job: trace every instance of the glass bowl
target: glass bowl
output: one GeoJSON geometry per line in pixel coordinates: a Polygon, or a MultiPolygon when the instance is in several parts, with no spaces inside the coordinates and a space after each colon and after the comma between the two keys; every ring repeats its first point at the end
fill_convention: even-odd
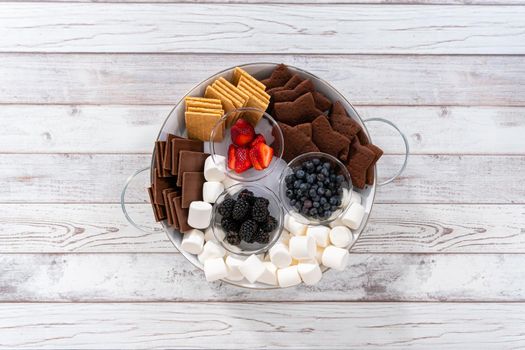
{"type": "Polygon", "coordinates": [[[228,251],[235,254],[247,256],[253,254],[262,254],[267,252],[277,241],[281,235],[283,224],[283,211],[278,198],[271,190],[264,186],[253,184],[237,184],[226,189],[218,198],[213,206],[212,225],[213,234],[218,242],[228,251]],[[221,224],[222,215],[218,211],[219,204],[223,202],[227,198],[237,199],[240,192],[245,189],[253,192],[254,196],[267,198],[269,202],[268,208],[271,215],[277,220],[277,228],[271,232],[269,242],[265,244],[257,243],[248,243],[242,240],[239,246],[230,245],[226,240],[226,233],[221,224]]]}
{"type": "MultiPolygon", "coordinates": [[[[349,172],[345,166],[336,158],[328,154],[319,152],[311,152],[298,156],[290,161],[281,176],[279,183],[279,194],[282,202],[287,213],[303,224],[316,225],[326,225],[340,216],[347,209],[350,197],[352,193],[352,184],[349,172]],[[331,196],[339,196],[339,201],[335,204],[330,204],[329,199],[325,199],[330,205],[330,215],[325,217],[313,217],[308,214],[303,212],[304,208],[290,199],[287,194],[288,190],[295,191],[300,190],[299,196],[306,196],[310,201],[311,197],[310,190],[318,191],[319,186],[323,188],[325,192],[329,189],[327,183],[320,184],[319,178],[315,178],[312,183],[306,183],[304,188],[297,188],[294,181],[290,182],[291,176],[296,170],[303,170],[305,174],[304,179],[310,174],[303,165],[310,160],[314,164],[314,159],[319,159],[319,164],[314,166],[323,165],[325,163],[329,163],[331,168],[335,170],[335,176],[342,175],[342,182],[334,189],[330,189],[331,196]]],[[[313,200],[312,199],[308,211],[314,208],[313,200]]],[[[319,197],[318,203],[322,201],[320,193],[315,195],[319,197]]],[[[321,207],[326,204],[320,203],[321,207]]]]}
{"type": "Polygon", "coordinates": [[[238,118],[243,118],[243,113],[255,113],[263,115],[254,127],[256,134],[262,134],[265,138],[267,144],[273,148],[274,152],[273,158],[269,166],[262,170],[257,170],[253,167],[241,173],[237,173],[229,168],[226,169],[226,175],[231,178],[239,182],[249,182],[259,180],[270,174],[282,157],[284,148],[284,138],[281,129],[276,121],[267,113],[259,109],[248,107],[243,107],[231,111],[225,114],[217,123],[213,129],[210,136],[210,149],[214,162],[217,163],[215,156],[218,155],[228,158],[228,149],[231,143],[230,128],[238,118]],[[221,141],[216,140],[220,134],[224,135],[221,141]],[[231,126],[225,127],[228,120],[231,126]]]}

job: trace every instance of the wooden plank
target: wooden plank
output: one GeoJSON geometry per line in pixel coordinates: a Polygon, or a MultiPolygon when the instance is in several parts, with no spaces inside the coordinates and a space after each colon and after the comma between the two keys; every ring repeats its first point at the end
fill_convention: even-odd
{"type": "Polygon", "coordinates": [[[102,4],[90,3],[78,4],[66,3],[1,3],[0,13],[4,14],[0,28],[0,35],[3,39],[0,45],[0,52],[138,52],[219,53],[324,53],[336,54],[357,53],[388,54],[525,54],[525,7],[483,6],[475,8],[468,6],[356,5],[341,5],[319,6],[308,4],[297,6],[285,6],[266,4],[231,5],[225,4],[102,4]]]}
{"type": "MultiPolygon", "coordinates": [[[[0,141],[0,152],[17,153],[49,153],[53,152],[68,153],[151,153],[152,140],[156,139],[159,129],[172,107],[160,105],[148,106],[106,105],[102,106],[84,105],[4,105],[0,110],[0,119],[4,125],[2,137],[0,141]]],[[[525,107],[485,107],[355,106],[363,118],[378,117],[393,121],[405,132],[409,139],[411,154],[432,154],[436,153],[457,154],[525,154],[525,142],[520,142],[525,132],[525,107]],[[495,137],[487,137],[487,130],[493,130],[495,137]]],[[[370,123],[368,127],[373,136],[374,142],[381,146],[387,154],[400,153],[404,151],[401,141],[396,133],[375,123],[370,123]]]]}
{"type": "Polygon", "coordinates": [[[0,347],[15,348],[91,349],[100,347],[126,349],[173,348],[209,348],[213,349],[240,348],[254,348],[277,349],[301,347],[315,349],[322,347],[332,349],[365,348],[427,349],[450,348],[517,349],[525,346],[525,338],[523,331],[525,305],[521,303],[323,303],[174,303],[30,304],[0,304],[2,336],[0,347]]]}
{"type": "Polygon", "coordinates": [[[103,54],[0,54],[0,74],[3,83],[0,87],[0,103],[117,104],[164,104],[173,105],[191,88],[211,75],[228,67],[251,62],[282,62],[306,69],[326,80],[339,90],[354,104],[371,105],[469,105],[525,106],[525,60],[519,56],[437,56],[301,55],[191,55],[161,54],[149,55],[139,54],[127,55],[103,54]]]}
{"type": "MultiPolygon", "coordinates": [[[[401,4],[424,5],[524,5],[525,3],[523,0],[318,0],[314,3],[321,4],[401,4]]],[[[69,3],[73,2],[86,3],[172,3],[201,3],[234,4],[312,4],[312,0],[225,0],[42,0],[41,2],[64,2],[69,3]]],[[[35,0],[0,0],[0,2],[32,2],[35,0]]]]}
{"type": "MultiPolygon", "coordinates": [[[[351,251],[358,253],[525,253],[525,207],[521,205],[466,205],[376,204],[367,227],[351,251]]],[[[142,253],[177,252],[160,227],[154,224],[149,204],[130,205],[128,209],[138,222],[149,229],[157,231],[148,234],[131,227],[122,215],[119,204],[0,204],[0,253],[142,253]]]]}
{"type": "Polygon", "coordinates": [[[318,285],[309,287],[302,285],[297,287],[263,292],[236,287],[222,283],[207,283],[202,272],[184,259],[183,255],[166,253],[150,254],[4,254],[0,255],[0,266],[4,267],[0,272],[0,301],[7,302],[19,301],[43,302],[146,301],[290,301],[308,300],[325,301],[491,301],[525,301],[525,277],[524,268],[525,254],[351,254],[349,265],[345,271],[328,271],[318,285]]]}
{"type": "MultiPolygon", "coordinates": [[[[4,184],[0,189],[0,203],[16,202],[20,203],[45,202],[76,203],[119,203],[122,187],[127,177],[138,169],[150,165],[151,159],[150,155],[134,154],[3,154],[0,158],[0,182],[4,184]]],[[[465,203],[486,204],[507,203],[524,204],[525,188],[522,184],[525,180],[525,156],[412,155],[404,174],[392,184],[380,188],[376,196],[377,203],[465,203]]],[[[397,171],[402,161],[402,156],[385,155],[378,163],[380,179],[397,171]]],[[[129,192],[128,200],[133,203],[146,201],[145,188],[148,182],[146,174],[129,192]]]]}

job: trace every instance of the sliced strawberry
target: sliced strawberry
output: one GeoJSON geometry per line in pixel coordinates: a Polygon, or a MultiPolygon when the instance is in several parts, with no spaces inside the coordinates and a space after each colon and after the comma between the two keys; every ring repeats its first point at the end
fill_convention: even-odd
{"type": "Polygon", "coordinates": [[[232,170],[236,169],[235,168],[235,160],[236,146],[232,144],[231,143],[228,149],[228,168],[232,170]]]}
{"type": "Polygon", "coordinates": [[[235,152],[235,172],[240,173],[241,173],[247,170],[252,167],[249,156],[249,152],[248,148],[240,147],[238,147],[235,152]]]}
{"type": "Polygon", "coordinates": [[[249,144],[253,140],[255,136],[255,132],[253,127],[250,123],[243,119],[238,119],[235,124],[231,128],[231,138],[233,143],[238,146],[244,146],[249,144]]]}
{"type": "Polygon", "coordinates": [[[261,143],[262,143],[266,144],[266,141],[263,135],[261,134],[256,134],[254,140],[250,143],[250,147],[254,147],[256,144],[261,143]]]}
{"type": "Polygon", "coordinates": [[[252,147],[249,152],[249,155],[251,163],[256,170],[262,170],[264,169],[260,163],[258,159],[258,150],[256,147],[252,147]]]}
{"type": "Polygon", "coordinates": [[[255,159],[255,161],[252,160],[252,165],[253,163],[255,168],[259,170],[267,168],[270,164],[272,160],[274,151],[273,148],[263,143],[257,143],[250,151],[250,159],[255,159]],[[259,166],[262,169],[258,169],[259,166]],[[255,164],[257,162],[257,167],[255,164]]]}

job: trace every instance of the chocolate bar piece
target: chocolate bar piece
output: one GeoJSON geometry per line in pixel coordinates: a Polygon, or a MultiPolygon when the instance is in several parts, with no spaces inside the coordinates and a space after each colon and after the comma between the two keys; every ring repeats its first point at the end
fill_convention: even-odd
{"type": "Polygon", "coordinates": [[[188,225],[187,221],[188,217],[189,209],[187,208],[182,208],[182,197],[174,197],[173,201],[175,205],[175,207],[177,218],[179,225],[179,230],[184,233],[192,229],[192,227],[188,225]]]}
{"type": "Polygon", "coordinates": [[[185,139],[183,138],[176,138],[171,140],[171,149],[172,147],[171,154],[172,158],[171,169],[171,175],[178,175],[179,152],[184,150],[189,151],[199,152],[203,152],[204,145],[202,141],[185,139]]]}
{"type": "Polygon", "coordinates": [[[154,177],[153,186],[152,184],[153,191],[154,203],[157,204],[161,205],[165,205],[163,196],[162,192],[166,189],[170,188],[175,189],[176,185],[175,180],[174,178],[166,178],[155,175],[154,177]]]}
{"type": "Polygon", "coordinates": [[[180,139],[181,137],[172,134],[168,134],[165,149],[163,155],[163,168],[171,173],[172,163],[172,140],[178,138],[180,139]]]}
{"type": "Polygon", "coordinates": [[[153,191],[151,187],[148,188],[147,189],[148,193],[152,207],[154,215],[156,221],[159,222],[166,218],[166,214],[164,208],[165,207],[154,203],[153,191]]]}
{"type": "Polygon", "coordinates": [[[179,154],[178,169],[177,182],[177,186],[182,186],[183,173],[187,172],[203,172],[204,166],[205,161],[209,154],[200,152],[186,151],[180,151],[179,154]]]}
{"type": "Polygon", "coordinates": [[[166,145],[166,141],[156,141],[155,144],[155,165],[154,163],[156,173],[158,177],[171,177],[171,174],[163,168],[163,157],[165,150],[166,145]]]}
{"type": "Polygon", "coordinates": [[[183,172],[182,191],[182,208],[188,208],[191,202],[196,201],[203,201],[203,187],[205,180],[203,172],[183,172]]]}
{"type": "Polygon", "coordinates": [[[171,189],[166,189],[162,191],[164,201],[166,208],[166,213],[168,225],[171,226],[173,225],[173,218],[172,213],[170,208],[171,206],[170,202],[168,198],[169,194],[174,192],[178,192],[176,190],[169,188],[171,189]]]}
{"type": "Polygon", "coordinates": [[[167,209],[168,210],[170,211],[172,219],[172,227],[176,229],[180,228],[179,227],[177,215],[174,201],[175,197],[179,197],[181,196],[180,191],[173,191],[167,195],[168,202],[167,209]]]}

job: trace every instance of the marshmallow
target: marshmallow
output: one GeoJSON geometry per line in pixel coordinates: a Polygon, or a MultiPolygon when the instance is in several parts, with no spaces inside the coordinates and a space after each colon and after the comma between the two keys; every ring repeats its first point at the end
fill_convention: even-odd
{"type": "Polygon", "coordinates": [[[326,247],[323,253],[322,258],[322,264],[328,267],[338,270],[344,270],[347,264],[348,264],[349,256],[348,250],[330,245],[330,246],[326,247]]]}
{"type": "Polygon", "coordinates": [[[330,228],[329,228],[325,226],[318,225],[320,226],[308,226],[306,233],[307,236],[312,237],[318,246],[325,247],[329,244],[329,236],[330,228]]]}
{"type": "Polygon", "coordinates": [[[284,287],[288,287],[300,284],[301,282],[301,278],[298,272],[298,269],[296,265],[294,266],[290,266],[283,269],[281,269],[277,270],[277,277],[279,285],[279,286],[284,287]]]}
{"type": "Polygon", "coordinates": [[[343,248],[348,246],[352,241],[353,238],[352,233],[347,227],[343,226],[338,226],[333,228],[332,228],[329,235],[330,239],[331,242],[334,246],[343,248]]]}
{"type": "Polygon", "coordinates": [[[221,246],[215,241],[214,240],[210,240],[205,243],[201,253],[198,256],[198,260],[202,263],[211,258],[222,258],[225,254],[225,249],[221,246]]]}
{"type": "Polygon", "coordinates": [[[284,221],[285,228],[292,234],[297,236],[304,235],[305,235],[307,227],[307,226],[303,224],[296,221],[293,217],[288,214],[286,214],[284,221]]]}
{"type": "Polygon", "coordinates": [[[298,272],[303,282],[307,285],[312,285],[316,284],[321,280],[322,276],[322,271],[317,263],[299,263],[297,267],[298,272]]]}
{"type": "Polygon", "coordinates": [[[271,262],[263,262],[263,263],[265,267],[265,271],[264,272],[258,279],[259,282],[271,285],[277,285],[277,275],[276,270],[277,272],[277,267],[271,262]]]}
{"type": "Polygon", "coordinates": [[[193,229],[183,234],[183,238],[181,242],[181,249],[191,254],[200,254],[203,248],[204,240],[204,234],[201,230],[193,229]]]}
{"type": "Polygon", "coordinates": [[[350,204],[351,194],[351,193],[348,189],[344,188],[343,187],[342,200],[342,207],[344,208],[348,205],[350,204]]]}
{"type": "Polygon", "coordinates": [[[315,260],[316,260],[318,264],[322,264],[322,255],[324,251],[325,248],[317,246],[316,251],[315,260]]]}
{"type": "Polygon", "coordinates": [[[224,185],[220,182],[212,181],[208,181],[203,184],[202,193],[203,191],[203,201],[210,203],[215,203],[215,202],[220,195],[224,190],[224,185]]]}
{"type": "Polygon", "coordinates": [[[204,166],[204,176],[207,181],[214,181],[219,182],[224,180],[226,176],[225,177],[226,169],[226,157],[219,155],[209,156],[206,160],[204,166]]]}
{"type": "Polygon", "coordinates": [[[239,267],[241,266],[244,261],[243,259],[229,255],[228,255],[225,260],[228,272],[227,279],[233,281],[239,281],[243,279],[244,277],[240,271],[239,267]]]}
{"type": "Polygon", "coordinates": [[[213,232],[213,228],[210,226],[204,232],[204,239],[206,242],[212,240],[216,240],[213,232]]]}
{"type": "Polygon", "coordinates": [[[269,251],[270,260],[274,264],[279,268],[283,268],[288,266],[292,263],[292,258],[290,254],[286,245],[280,242],[276,242],[269,251]]]}
{"type": "Polygon", "coordinates": [[[349,227],[351,229],[358,229],[364,216],[365,210],[361,204],[357,203],[352,203],[343,215],[341,219],[345,226],[349,227]]]}
{"type": "Polygon", "coordinates": [[[226,278],[228,274],[226,264],[222,258],[213,258],[205,261],[204,264],[204,271],[206,279],[209,282],[215,281],[221,279],[226,278]]]}
{"type": "Polygon", "coordinates": [[[200,201],[194,201],[190,203],[189,211],[187,221],[188,225],[194,228],[200,229],[204,229],[208,227],[210,223],[212,212],[212,208],[211,204],[206,202],[200,201]]]}
{"type": "Polygon", "coordinates": [[[341,217],[339,217],[329,223],[330,228],[333,228],[339,226],[344,226],[344,224],[341,219],[341,217]]]}
{"type": "MultiPolygon", "coordinates": [[[[240,183],[240,182],[236,180],[229,177],[226,177],[222,182],[225,188],[227,189],[231,187],[240,183]]],[[[234,193],[229,193],[232,194],[234,193]]]]}
{"type": "Polygon", "coordinates": [[[257,256],[252,254],[242,263],[239,269],[245,278],[251,283],[253,283],[262,276],[266,269],[264,263],[257,256]]]}
{"type": "Polygon", "coordinates": [[[352,191],[352,194],[350,198],[350,203],[356,203],[360,204],[362,203],[362,199],[361,194],[355,191],[352,191]]]}
{"type": "Polygon", "coordinates": [[[278,240],[278,242],[280,242],[284,244],[288,245],[289,241],[291,237],[291,235],[287,230],[283,230],[278,240]]]}
{"type": "Polygon", "coordinates": [[[298,259],[298,260],[303,259],[311,259],[315,257],[316,250],[316,246],[315,242],[313,238],[309,236],[295,236],[290,239],[289,246],[289,250],[292,257],[298,259]]]}

